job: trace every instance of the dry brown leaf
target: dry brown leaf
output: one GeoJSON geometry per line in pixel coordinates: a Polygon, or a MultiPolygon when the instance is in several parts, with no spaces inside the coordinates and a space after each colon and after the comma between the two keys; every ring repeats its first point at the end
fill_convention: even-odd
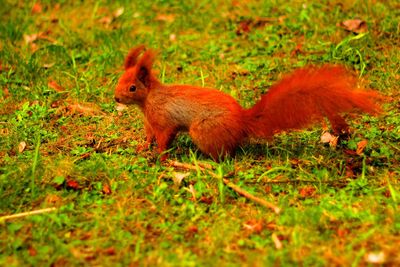
{"type": "Polygon", "coordinates": [[[293,51],[292,49],[291,56],[295,56],[299,54],[302,54],[303,53],[302,49],[303,45],[302,43],[298,43],[295,48],[293,51]]]}
{"type": "Polygon", "coordinates": [[[362,155],[364,150],[365,150],[366,146],[367,146],[368,142],[367,140],[363,140],[357,143],[357,147],[356,154],[358,155],[362,155]]]}
{"type": "Polygon", "coordinates": [[[71,247],[70,250],[71,253],[75,258],[80,259],[89,260],[93,260],[96,256],[96,252],[93,248],[93,247],[82,246],[80,247],[71,247]]]}
{"type": "Polygon", "coordinates": [[[201,196],[200,201],[201,202],[209,205],[213,203],[213,198],[212,196],[206,197],[208,196],[201,196]]]}
{"type": "Polygon", "coordinates": [[[155,18],[155,20],[160,21],[168,22],[170,23],[174,21],[175,19],[175,15],[171,14],[158,14],[155,18]]]}
{"type": "Polygon", "coordinates": [[[116,104],[116,109],[118,112],[122,112],[122,111],[127,109],[127,105],[119,103],[116,104]]]}
{"type": "Polygon", "coordinates": [[[350,232],[348,229],[344,229],[338,228],[340,229],[337,229],[336,233],[338,237],[342,238],[347,237],[349,236],[350,232]]]}
{"type": "Polygon", "coordinates": [[[37,251],[34,247],[30,246],[29,245],[28,251],[29,255],[33,257],[37,255],[37,251]]]}
{"type": "Polygon", "coordinates": [[[38,39],[40,34],[36,33],[38,34],[24,34],[23,37],[26,44],[28,44],[32,43],[38,39]]]}
{"type": "Polygon", "coordinates": [[[105,25],[107,26],[111,24],[115,19],[121,16],[124,12],[124,8],[122,7],[120,8],[119,8],[110,15],[100,18],[99,21],[100,23],[105,25]]]}
{"type": "Polygon", "coordinates": [[[112,191],[109,185],[108,184],[104,184],[103,187],[102,191],[105,195],[109,195],[113,192],[112,191]]]}
{"type": "Polygon", "coordinates": [[[66,186],[69,189],[78,190],[80,187],[79,183],[76,181],[72,179],[67,179],[66,186]]]}
{"type": "Polygon", "coordinates": [[[119,8],[115,11],[113,13],[113,18],[115,19],[121,16],[124,12],[124,8],[122,7],[120,8],[119,8]]]}
{"type": "Polygon", "coordinates": [[[271,237],[273,241],[276,248],[277,249],[279,250],[282,249],[283,246],[281,241],[277,234],[276,233],[272,233],[271,237]]]}
{"type": "Polygon", "coordinates": [[[111,255],[116,255],[116,251],[114,247],[111,247],[104,249],[100,252],[102,252],[102,254],[113,256],[111,255]]]}
{"type": "Polygon", "coordinates": [[[196,192],[193,185],[191,184],[190,184],[188,189],[185,189],[192,194],[192,198],[190,198],[194,201],[196,201],[196,192]]]}
{"type": "Polygon", "coordinates": [[[169,38],[171,42],[172,40],[172,42],[176,41],[177,37],[176,34],[170,34],[169,38]]]}
{"type": "Polygon", "coordinates": [[[341,27],[348,31],[353,32],[359,34],[359,33],[363,33],[368,31],[367,25],[365,21],[358,19],[351,19],[353,20],[349,20],[343,21],[340,25],[341,27]]]}
{"type": "Polygon", "coordinates": [[[62,202],[62,198],[60,196],[52,194],[48,194],[50,195],[47,195],[45,199],[46,203],[51,204],[60,204],[62,202]]]}
{"type": "Polygon", "coordinates": [[[191,174],[189,173],[191,172],[182,173],[178,172],[174,172],[172,177],[175,185],[180,185],[183,179],[191,174]]]}
{"type": "Polygon", "coordinates": [[[25,34],[24,33],[23,38],[26,44],[30,46],[31,50],[31,51],[35,52],[38,48],[37,44],[35,42],[40,39],[45,40],[53,44],[57,43],[55,42],[57,41],[47,35],[49,35],[51,31],[45,31],[47,32],[43,32],[32,34],[25,34]]]}
{"type": "Polygon", "coordinates": [[[42,13],[43,9],[42,5],[38,2],[36,2],[33,6],[31,12],[33,14],[38,14],[42,13]]]}
{"type": "Polygon", "coordinates": [[[25,150],[26,146],[26,142],[25,141],[21,141],[18,146],[18,151],[21,153],[25,150]]]}
{"type": "Polygon", "coordinates": [[[103,113],[98,106],[92,103],[77,103],[69,102],[66,108],[69,113],[72,114],[81,114],[87,116],[98,115],[103,114],[103,113]]]}
{"type": "Polygon", "coordinates": [[[10,97],[9,96],[9,91],[7,87],[5,87],[3,88],[3,92],[4,98],[10,97]]]}
{"type": "Polygon", "coordinates": [[[365,255],[365,258],[368,263],[375,264],[379,264],[381,265],[385,263],[386,261],[386,256],[384,252],[382,251],[378,252],[372,252],[365,255]]]}
{"type": "Polygon", "coordinates": [[[348,149],[344,149],[343,152],[348,155],[351,156],[356,156],[357,155],[356,151],[355,151],[348,149]]]}
{"type": "Polygon", "coordinates": [[[104,17],[103,17],[100,19],[99,20],[100,23],[103,24],[107,25],[111,24],[111,23],[113,19],[111,16],[106,16],[104,17]]]}
{"type": "Polygon", "coordinates": [[[4,65],[3,64],[0,59],[0,72],[7,71],[9,71],[10,68],[4,65]]]}
{"type": "Polygon", "coordinates": [[[55,62],[51,63],[44,63],[42,66],[43,68],[48,69],[54,66],[55,64],[55,62]]]}
{"type": "Polygon", "coordinates": [[[185,236],[188,238],[193,238],[197,233],[198,235],[199,230],[197,226],[193,225],[191,227],[190,225],[187,229],[185,236]]]}
{"type": "Polygon", "coordinates": [[[63,92],[64,90],[64,88],[57,83],[57,82],[53,80],[49,80],[48,83],[48,87],[53,89],[58,92],[63,92]]]}
{"type": "Polygon", "coordinates": [[[264,229],[264,221],[262,220],[251,219],[243,224],[243,228],[251,232],[252,233],[260,234],[264,229]]]}
{"type": "Polygon", "coordinates": [[[313,197],[311,196],[315,195],[316,189],[312,186],[305,186],[299,189],[299,193],[302,198],[313,197]]]}
{"type": "Polygon", "coordinates": [[[330,146],[335,148],[337,146],[338,138],[338,137],[333,135],[328,132],[326,132],[322,134],[320,139],[322,143],[329,143],[330,146]]]}

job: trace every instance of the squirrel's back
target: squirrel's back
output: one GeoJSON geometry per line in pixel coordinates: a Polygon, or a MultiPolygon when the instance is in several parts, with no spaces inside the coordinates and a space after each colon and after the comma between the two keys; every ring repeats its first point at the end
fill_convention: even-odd
{"type": "Polygon", "coordinates": [[[209,88],[197,87],[181,85],[172,85],[170,86],[165,86],[152,90],[149,94],[146,101],[146,113],[151,116],[151,113],[158,113],[163,116],[167,120],[185,127],[189,128],[192,123],[207,120],[215,120],[219,121],[233,117],[240,120],[244,109],[238,104],[234,98],[229,95],[217,90],[209,88]]]}

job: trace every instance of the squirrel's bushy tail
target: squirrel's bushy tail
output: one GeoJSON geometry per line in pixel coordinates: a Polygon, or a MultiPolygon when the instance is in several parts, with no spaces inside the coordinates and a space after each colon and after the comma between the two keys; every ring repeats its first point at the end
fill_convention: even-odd
{"type": "Polygon", "coordinates": [[[332,127],[336,133],[348,132],[348,125],[342,117],[342,113],[363,112],[375,114],[381,110],[375,101],[381,96],[375,91],[356,89],[356,81],[348,72],[345,68],[340,66],[325,65],[321,67],[307,67],[297,70],[293,73],[285,77],[279,82],[271,87],[269,90],[253,108],[246,110],[246,119],[248,127],[248,136],[270,138],[276,133],[283,131],[303,128],[313,123],[320,121],[325,117],[327,117],[332,127]]]}

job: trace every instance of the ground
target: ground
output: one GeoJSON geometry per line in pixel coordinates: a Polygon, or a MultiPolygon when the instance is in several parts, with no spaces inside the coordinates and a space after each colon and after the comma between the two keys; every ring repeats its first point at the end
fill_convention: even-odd
{"type": "Polygon", "coordinates": [[[399,85],[400,7],[398,1],[266,1],[159,1],[44,1],[33,3],[21,1],[2,1],[0,16],[0,265],[13,266],[38,265],[66,266],[83,265],[121,265],[214,266],[327,265],[362,266],[375,264],[400,265],[398,250],[400,243],[400,104],[399,85]],[[347,117],[352,130],[349,138],[331,146],[320,141],[330,130],[327,122],[305,130],[277,135],[273,141],[252,140],[238,149],[236,156],[217,163],[200,153],[187,135],[182,134],[174,141],[168,161],[161,162],[155,150],[137,152],[137,148],[144,143],[143,116],[137,107],[117,108],[112,93],[123,70],[123,61],[130,48],[143,43],[158,52],[155,68],[162,82],[212,87],[230,94],[245,107],[250,107],[284,74],[308,64],[343,64],[357,77],[360,87],[375,89],[385,96],[382,115],[347,117]],[[280,208],[279,212],[261,204],[257,200],[280,208]],[[39,214],[22,214],[31,211],[43,212],[39,214]],[[240,194],[238,188],[246,191],[247,195],[240,194]]]}

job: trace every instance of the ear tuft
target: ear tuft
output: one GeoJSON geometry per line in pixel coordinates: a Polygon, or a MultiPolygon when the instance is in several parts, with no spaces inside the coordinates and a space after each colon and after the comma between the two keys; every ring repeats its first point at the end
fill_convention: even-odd
{"type": "Polygon", "coordinates": [[[137,64],[138,73],[137,74],[138,79],[145,85],[148,86],[150,85],[152,77],[152,73],[151,73],[154,60],[156,55],[155,51],[150,49],[151,50],[147,50],[139,60],[137,64]]]}
{"type": "Polygon", "coordinates": [[[138,60],[138,56],[140,55],[143,50],[145,50],[145,46],[143,45],[138,45],[130,50],[130,51],[125,59],[124,66],[125,70],[126,70],[133,67],[137,64],[138,60]]]}

